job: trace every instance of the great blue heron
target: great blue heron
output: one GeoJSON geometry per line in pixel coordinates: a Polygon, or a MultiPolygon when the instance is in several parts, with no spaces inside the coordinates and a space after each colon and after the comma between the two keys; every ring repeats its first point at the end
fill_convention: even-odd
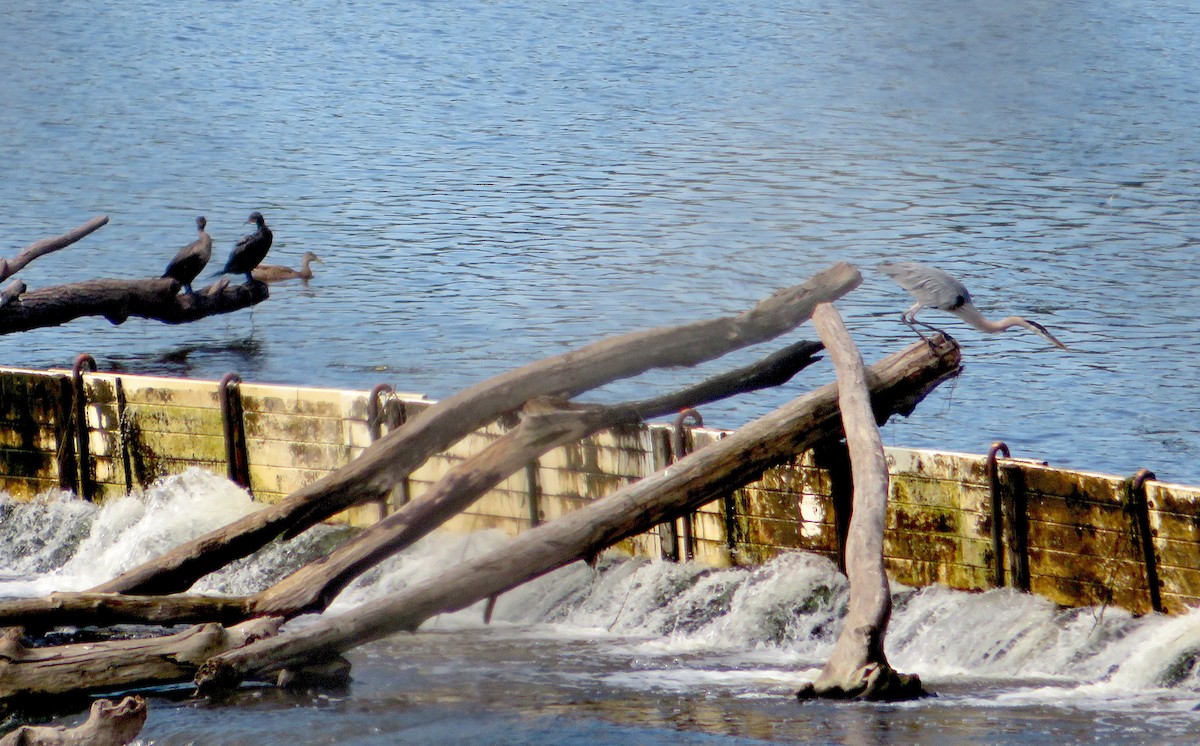
{"type": "Polygon", "coordinates": [[[994,322],[985,318],[973,304],[970,294],[962,283],[942,270],[916,262],[880,262],[878,269],[889,276],[917,299],[916,303],[901,315],[901,320],[916,332],[917,323],[933,330],[927,323],[915,321],[917,312],[926,307],[932,308],[952,313],[975,328],[988,333],[1000,332],[1015,327],[1022,327],[1042,337],[1057,347],[1065,350],[1069,348],[1057,339],[1042,325],[1019,316],[1009,316],[994,322]]]}
{"type": "Polygon", "coordinates": [[[255,222],[258,228],[255,232],[240,239],[231,254],[225,266],[218,274],[244,274],[248,283],[253,281],[252,270],[260,264],[267,254],[272,244],[273,234],[267,226],[261,213],[253,211],[246,222],[255,222]]]}
{"type": "Polygon", "coordinates": [[[182,284],[187,294],[194,295],[192,283],[208,263],[211,256],[212,242],[211,237],[205,232],[206,222],[205,216],[196,217],[196,223],[198,236],[196,240],[179,250],[167,267],[162,277],[171,277],[182,284]]]}
{"type": "Polygon", "coordinates": [[[306,282],[314,276],[310,263],[314,261],[320,263],[324,262],[314,253],[310,251],[303,254],[301,268],[297,270],[286,266],[262,264],[251,271],[254,279],[264,282],[275,282],[296,279],[300,279],[306,282]]]}

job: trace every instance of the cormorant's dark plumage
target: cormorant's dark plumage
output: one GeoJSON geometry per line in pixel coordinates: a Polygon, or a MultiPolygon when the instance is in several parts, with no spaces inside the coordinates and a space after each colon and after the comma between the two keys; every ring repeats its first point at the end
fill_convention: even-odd
{"type": "Polygon", "coordinates": [[[181,283],[189,295],[194,294],[191,285],[210,260],[212,247],[212,238],[205,232],[206,218],[202,216],[196,219],[198,236],[195,241],[179,250],[167,267],[162,277],[171,277],[181,283]]]}
{"type": "Polygon", "coordinates": [[[266,225],[263,216],[258,212],[253,212],[246,222],[254,222],[257,226],[257,231],[239,240],[220,274],[244,274],[248,283],[253,281],[251,272],[266,256],[272,244],[273,236],[271,231],[266,225]]]}

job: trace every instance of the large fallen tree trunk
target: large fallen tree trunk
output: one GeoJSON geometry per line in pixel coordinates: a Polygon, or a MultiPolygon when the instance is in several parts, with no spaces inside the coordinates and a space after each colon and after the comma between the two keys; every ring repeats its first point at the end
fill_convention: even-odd
{"type": "Polygon", "coordinates": [[[878,700],[910,699],[924,695],[919,677],[896,673],[885,658],[884,643],[892,606],[889,581],[883,564],[883,536],[886,523],[889,477],[883,445],[873,413],[862,359],[833,304],[823,304],[814,311],[813,322],[837,370],[840,409],[852,468],[853,497],[845,561],[850,590],[847,616],[834,650],[815,683],[798,693],[798,697],[855,698],[878,700]]]}
{"type": "MultiPolygon", "coordinates": [[[[758,477],[764,470],[840,433],[836,384],[829,384],[746,426],[667,468],[563,517],[527,531],[500,548],[390,596],[368,603],[342,616],[326,619],[300,631],[260,641],[215,657],[205,664],[195,679],[202,692],[229,688],[248,678],[260,679],[277,672],[286,678],[288,669],[326,661],[349,649],[399,631],[411,631],[436,614],[454,611],[508,590],[576,560],[596,556],[601,550],[685,511],[692,510],[758,477]]],[[[874,412],[880,422],[895,412],[908,413],[935,385],[959,372],[961,359],[958,346],[939,335],[935,346],[919,343],[874,365],[868,374],[874,412]]]]}
{"type": "Polygon", "coordinates": [[[23,293],[19,302],[9,303],[0,309],[0,335],[57,325],[88,316],[101,316],[114,324],[119,324],[133,316],[174,324],[190,322],[209,316],[241,310],[266,300],[269,295],[267,284],[258,282],[236,285],[221,280],[192,296],[179,292],[179,282],[169,278],[150,278],[138,280],[100,279],[48,287],[23,293]]]}
{"type": "Polygon", "coordinates": [[[111,593],[56,593],[47,598],[0,601],[0,626],[21,625],[29,632],[62,625],[84,626],[123,623],[176,624],[209,621],[231,624],[253,616],[292,617],[305,612],[323,610],[343,587],[365,570],[428,534],[496,485],[554,447],[579,440],[602,429],[629,424],[761,388],[780,385],[813,362],[821,344],[803,340],[756,362],[671,394],[644,401],[608,406],[571,406],[565,409],[555,400],[533,400],[527,404],[517,427],[476,455],[459,463],[422,495],[329,554],[304,567],[255,596],[227,597],[192,595],[143,596],[111,593]]]}
{"type": "Polygon", "coordinates": [[[691,366],[784,334],[808,318],[816,304],[836,300],[862,282],[857,268],[839,262],[800,285],[780,290],[742,314],[675,327],[661,328],[614,337],[494,377],[435,404],[371,445],[360,457],[343,468],[295,492],[283,500],[196,539],[92,589],[96,592],[163,594],[186,590],[199,578],[253,552],[281,535],[292,536],[352,506],[382,499],[424,461],[470,433],[535,398],[550,395],[568,399],[596,387],[658,367],[691,366]]]}

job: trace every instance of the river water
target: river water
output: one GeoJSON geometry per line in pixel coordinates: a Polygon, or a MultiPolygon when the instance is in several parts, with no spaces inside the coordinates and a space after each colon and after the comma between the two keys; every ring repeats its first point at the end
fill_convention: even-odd
{"type": "MultiPolygon", "coordinates": [[[[988,336],[928,311],[965,345],[966,373],[884,434],[888,444],[981,452],[1001,438],[1019,455],[1118,474],[1148,467],[1167,480],[1200,484],[1200,334],[1193,263],[1200,140],[1200,10],[1185,0],[938,1],[616,0],[607,3],[294,1],[178,3],[6,0],[0,11],[0,255],[104,213],[112,222],[85,242],[36,262],[20,275],[33,288],[89,278],[156,276],[204,213],[221,263],[251,210],[262,210],[277,236],[269,261],[293,265],[310,249],[323,258],[312,283],[277,286],[256,310],[179,327],[89,320],[0,339],[0,363],[63,367],[89,351],[103,368],[213,378],[234,370],[247,380],[367,389],[380,381],[438,398],[509,368],[617,333],[737,312],[839,259],[864,268],[864,285],[838,304],[869,360],[913,339],[896,317],[911,301],[872,267],[885,258],[926,260],[960,276],[987,315],[1028,314],[1075,348],[1065,354],[1022,332],[988,336]]],[[[965,642],[929,664],[933,637],[898,651],[896,660],[962,695],[904,708],[795,707],[781,695],[795,683],[766,683],[753,621],[726,620],[730,653],[690,652],[658,628],[626,627],[613,639],[608,617],[595,621],[518,620],[494,629],[435,630],[373,650],[357,667],[374,673],[347,698],[289,701],[256,692],[234,707],[180,708],[155,743],[236,741],[187,733],[194,722],[251,730],[286,727],[295,710],[369,728],[470,726],[532,742],[757,738],[822,733],[816,740],[905,740],[914,727],[930,741],[1134,739],[1129,728],[1177,726],[1176,685],[1160,700],[1153,678],[1122,675],[1131,657],[1077,675],[1075,659],[1097,661],[1092,649],[1063,643],[1046,666],[970,663],[965,642]],[[753,719],[771,722],[771,733],[738,729],[753,719]]],[[[1075,623],[1027,599],[930,593],[913,603],[946,603],[945,640],[969,636],[972,623],[952,620],[976,604],[1020,615],[1050,638],[1075,623]]],[[[786,386],[704,409],[707,424],[733,428],[832,377],[823,364],[786,386]]],[[[606,387],[594,399],[643,398],[766,353],[769,344],[696,371],[664,371],[606,387]]],[[[799,635],[766,647],[769,663],[791,674],[818,659],[799,635]]],[[[1181,621],[1143,620],[1115,637],[1148,640],[1181,621]]],[[[1013,620],[1008,648],[1035,633],[1013,620]]]]}

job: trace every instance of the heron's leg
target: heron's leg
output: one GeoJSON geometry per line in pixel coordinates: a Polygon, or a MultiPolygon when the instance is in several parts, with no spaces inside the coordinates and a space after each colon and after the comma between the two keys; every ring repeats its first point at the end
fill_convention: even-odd
{"type": "Polygon", "coordinates": [[[916,313],[924,307],[919,301],[901,315],[901,320],[928,345],[931,351],[936,351],[936,347],[930,339],[916,327],[921,326],[929,330],[940,334],[944,334],[942,330],[927,323],[916,320],[916,313]]]}

